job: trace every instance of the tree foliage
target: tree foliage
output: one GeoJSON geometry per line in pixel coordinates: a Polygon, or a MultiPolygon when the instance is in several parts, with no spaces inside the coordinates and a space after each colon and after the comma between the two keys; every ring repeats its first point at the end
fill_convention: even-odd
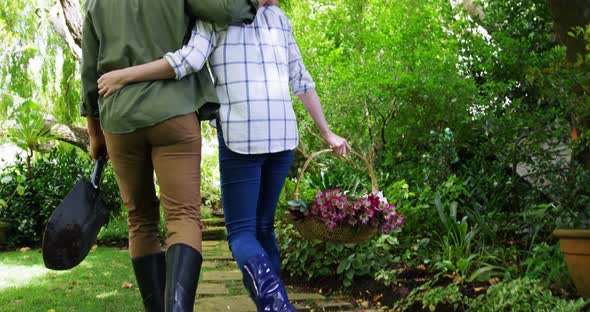
{"type": "Polygon", "coordinates": [[[459,44],[449,28],[444,17],[450,15],[452,9],[449,1],[407,1],[302,1],[292,4],[291,14],[294,21],[294,30],[308,68],[315,79],[325,108],[335,130],[349,136],[357,147],[380,158],[380,163],[389,161],[383,154],[403,155],[416,146],[428,144],[428,132],[441,130],[464,119],[476,90],[473,82],[462,77],[457,65],[459,58],[459,44]]]}
{"type": "Polygon", "coordinates": [[[23,101],[30,100],[38,103],[44,112],[51,115],[61,122],[68,124],[72,124],[78,121],[78,106],[80,95],[80,85],[78,64],[59,36],[55,32],[50,22],[51,15],[56,13],[52,11],[53,1],[45,0],[28,0],[20,1],[0,0],[0,40],[3,48],[0,54],[0,106],[1,118],[5,120],[11,118],[10,113],[15,111],[23,101]]]}
{"type": "MultiPolygon", "coordinates": [[[[287,7],[306,64],[316,81],[329,120],[336,131],[351,139],[357,148],[369,155],[387,183],[387,175],[406,179],[416,188],[437,187],[455,173],[465,182],[472,198],[468,205],[482,213],[493,211],[522,211],[549,200],[563,205],[567,198],[587,198],[584,193],[565,192],[570,169],[567,153],[573,143],[570,136],[572,80],[566,77],[581,70],[566,66],[565,49],[558,44],[552,33],[552,19],[547,2],[538,0],[510,1],[483,1],[480,14],[471,14],[449,1],[325,1],[294,1],[287,7]]],[[[299,114],[303,121],[304,140],[303,149],[316,149],[320,143],[303,111],[299,106],[299,114]]]]}

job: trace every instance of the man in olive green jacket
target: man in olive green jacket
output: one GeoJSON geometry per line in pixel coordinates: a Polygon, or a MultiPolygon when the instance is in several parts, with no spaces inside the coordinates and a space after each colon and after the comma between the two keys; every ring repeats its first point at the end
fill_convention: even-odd
{"type": "Polygon", "coordinates": [[[100,75],[109,71],[145,63],[161,58],[165,53],[181,47],[189,25],[188,12],[201,19],[224,24],[254,20],[259,0],[94,0],[86,0],[86,14],[83,27],[82,92],[81,115],[87,117],[91,151],[93,159],[102,154],[111,160],[122,197],[128,213],[129,235],[129,249],[135,273],[146,311],[192,311],[201,264],[200,175],[200,161],[201,145],[200,126],[195,113],[203,103],[218,101],[208,72],[201,72],[186,79],[148,82],[132,84],[107,98],[99,98],[97,82],[100,75]],[[161,251],[159,237],[159,204],[154,185],[153,175],[154,169],[158,180],[167,231],[166,243],[168,247],[166,254],[161,251]]]}

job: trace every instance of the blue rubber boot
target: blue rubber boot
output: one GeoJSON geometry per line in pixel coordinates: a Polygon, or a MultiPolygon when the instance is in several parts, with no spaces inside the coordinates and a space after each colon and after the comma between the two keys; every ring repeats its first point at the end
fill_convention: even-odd
{"type": "Polygon", "coordinates": [[[296,312],[295,307],[289,302],[285,288],[282,282],[275,272],[272,270],[272,266],[270,261],[266,255],[262,254],[249,258],[242,269],[244,280],[244,284],[250,293],[250,295],[256,304],[258,312],[296,312]]]}

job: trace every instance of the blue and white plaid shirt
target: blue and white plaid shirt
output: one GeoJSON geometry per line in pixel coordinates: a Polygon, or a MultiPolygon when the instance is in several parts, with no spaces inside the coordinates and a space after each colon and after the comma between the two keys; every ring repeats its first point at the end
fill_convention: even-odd
{"type": "Polygon", "coordinates": [[[249,25],[234,25],[222,27],[205,22],[197,21],[190,40],[186,46],[174,53],[168,53],[165,57],[176,73],[176,80],[202,69],[208,57],[216,82],[216,89],[221,105],[219,112],[220,121],[226,145],[233,151],[242,154],[252,154],[271,153],[294,149],[298,143],[298,132],[295,114],[293,110],[289,86],[296,96],[316,87],[303,63],[300,52],[292,34],[290,21],[277,6],[260,7],[254,22],[249,25]]]}

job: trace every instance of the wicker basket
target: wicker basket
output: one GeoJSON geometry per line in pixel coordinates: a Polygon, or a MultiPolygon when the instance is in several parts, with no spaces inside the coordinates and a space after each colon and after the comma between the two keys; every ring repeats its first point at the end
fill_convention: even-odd
{"type": "MultiPolygon", "coordinates": [[[[321,222],[310,217],[308,218],[296,219],[292,216],[291,220],[294,226],[305,239],[312,240],[319,240],[337,243],[359,243],[367,241],[378,232],[378,228],[373,227],[366,225],[350,226],[352,225],[337,225],[335,229],[329,229],[321,222]]],[[[310,156],[304,164],[297,180],[293,196],[295,201],[299,199],[299,186],[304,173],[307,168],[313,159],[319,155],[325,153],[332,152],[332,149],[325,149],[314,153],[310,156]]],[[[367,166],[371,180],[372,188],[373,192],[379,191],[373,169],[367,159],[363,156],[355,152],[350,152],[354,155],[360,158],[367,166]]]]}

